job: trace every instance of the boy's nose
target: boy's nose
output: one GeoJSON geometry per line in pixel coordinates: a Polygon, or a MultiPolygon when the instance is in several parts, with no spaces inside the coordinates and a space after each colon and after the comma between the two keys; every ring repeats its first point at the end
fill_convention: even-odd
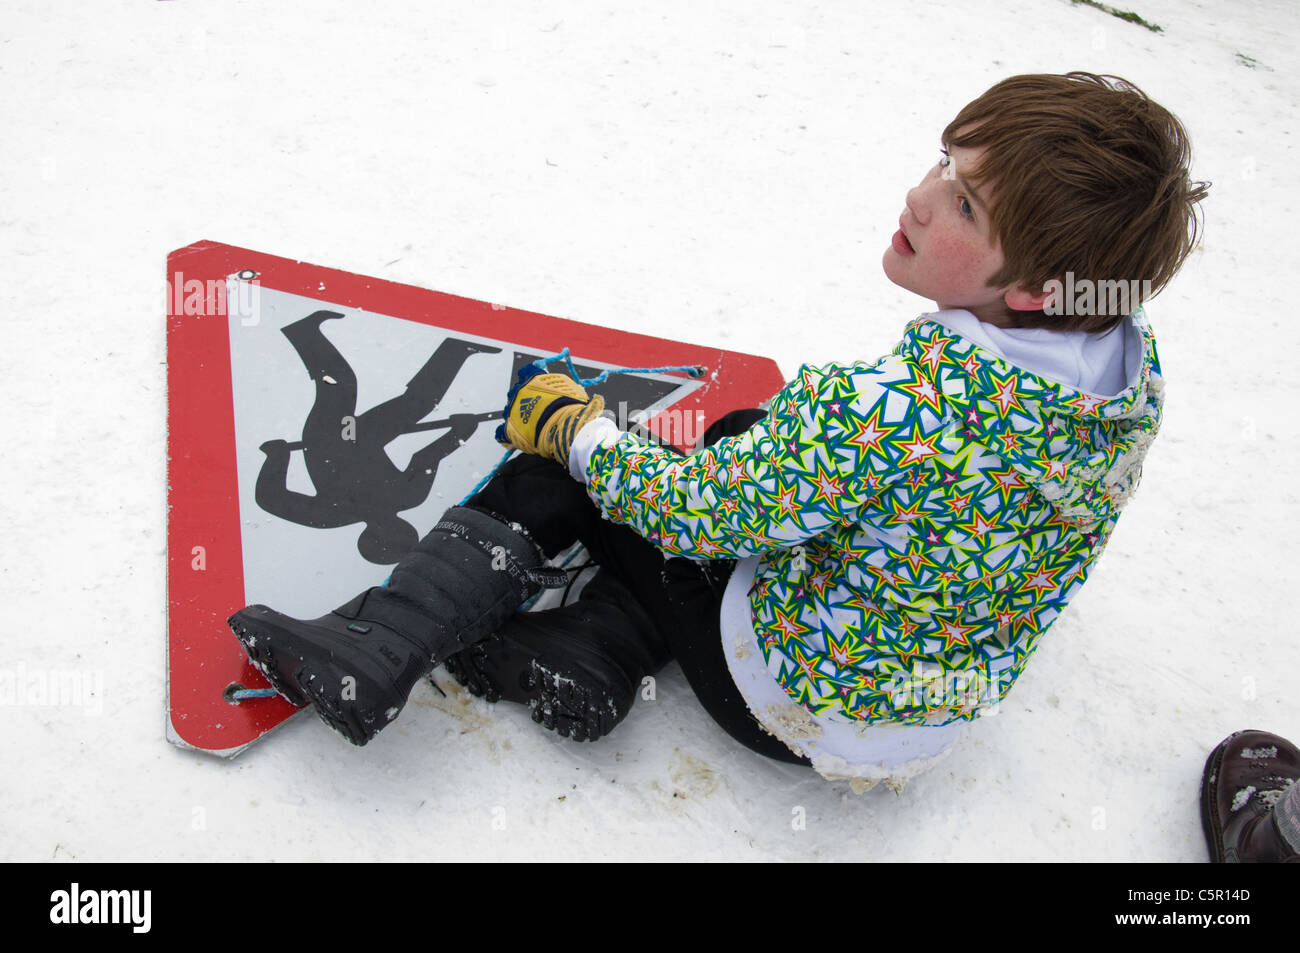
{"type": "Polygon", "coordinates": [[[918,224],[925,225],[928,220],[928,206],[924,189],[924,183],[910,190],[906,197],[906,206],[908,211],[918,224]]]}

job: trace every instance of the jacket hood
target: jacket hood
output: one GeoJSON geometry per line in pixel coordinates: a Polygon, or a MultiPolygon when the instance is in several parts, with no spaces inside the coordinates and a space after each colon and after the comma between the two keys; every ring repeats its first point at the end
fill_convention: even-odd
{"type": "Polygon", "coordinates": [[[1061,519],[1086,532],[1120,512],[1137,487],[1146,451],[1160,427],[1164,390],[1154,338],[1141,307],[1112,333],[1126,333],[1139,348],[1129,348],[1126,388],[1113,397],[1092,394],[1017,366],[1001,355],[974,342],[926,314],[910,323],[896,353],[910,358],[951,404],[950,427],[964,438],[976,441],[1003,458],[1016,474],[1051,504],[1061,519]],[[1140,349],[1138,359],[1131,352],[1140,349]]]}

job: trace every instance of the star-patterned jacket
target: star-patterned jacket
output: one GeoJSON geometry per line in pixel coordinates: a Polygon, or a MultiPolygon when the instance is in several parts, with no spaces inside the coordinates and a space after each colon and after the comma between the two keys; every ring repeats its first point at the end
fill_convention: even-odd
{"type": "Polygon", "coordinates": [[[869,723],[938,724],[975,717],[1004,697],[1040,638],[1081,586],[1139,480],[1143,457],[1159,426],[1164,391],[1153,337],[1141,310],[1130,316],[1142,340],[1141,368],[1126,390],[1113,398],[1098,397],[1023,370],[924,315],[911,323],[893,353],[873,363],[804,367],[770,402],[768,417],[746,432],[684,457],[628,433],[593,451],[587,465],[588,491],[608,518],[631,526],[667,553],[697,557],[761,555],[749,600],[756,637],[769,671],[790,697],[815,714],[869,723]]]}

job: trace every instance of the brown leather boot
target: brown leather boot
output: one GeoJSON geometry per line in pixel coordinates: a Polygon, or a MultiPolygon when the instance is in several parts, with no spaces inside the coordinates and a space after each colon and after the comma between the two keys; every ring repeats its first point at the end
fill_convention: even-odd
{"type": "Polygon", "coordinates": [[[1238,731],[1220,743],[1207,759],[1202,784],[1202,818],[1212,861],[1218,863],[1300,863],[1300,853],[1283,839],[1276,822],[1274,807],[1300,776],[1300,749],[1279,736],[1259,730],[1238,731]]]}

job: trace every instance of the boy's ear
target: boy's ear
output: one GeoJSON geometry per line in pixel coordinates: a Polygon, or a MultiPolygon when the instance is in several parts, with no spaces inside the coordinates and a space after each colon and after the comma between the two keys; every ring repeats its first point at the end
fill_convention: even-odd
{"type": "Polygon", "coordinates": [[[1010,288],[1005,294],[1004,299],[1008,308],[1012,310],[1037,311],[1044,310],[1052,300],[1054,296],[1060,289],[1060,282],[1054,281],[1045,284],[1040,292],[1035,292],[1028,288],[1017,286],[1010,288]]]}

